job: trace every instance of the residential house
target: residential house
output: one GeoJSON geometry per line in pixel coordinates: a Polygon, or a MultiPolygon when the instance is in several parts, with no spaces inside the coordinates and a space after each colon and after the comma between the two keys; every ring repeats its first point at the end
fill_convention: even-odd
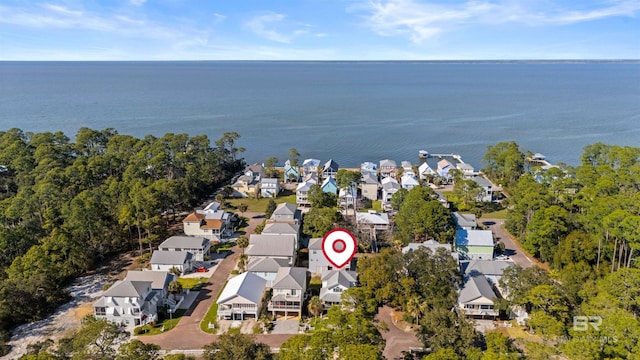
{"type": "Polygon", "coordinates": [[[468,278],[459,293],[458,304],[459,308],[468,316],[485,318],[486,317],[494,318],[499,315],[499,311],[495,307],[495,301],[498,297],[485,277],[481,275],[476,275],[468,278]]]}
{"type": "Polygon", "coordinates": [[[380,167],[379,165],[380,175],[383,177],[395,177],[397,166],[395,160],[385,159],[380,161],[380,167]]]}
{"type": "Polygon", "coordinates": [[[356,221],[358,228],[365,229],[372,229],[378,231],[383,231],[389,229],[389,218],[387,213],[379,213],[374,210],[370,210],[367,212],[360,212],[356,213],[356,221]]]}
{"type": "Polygon", "coordinates": [[[193,254],[187,251],[154,251],[150,260],[151,270],[169,271],[173,268],[177,269],[182,273],[189,273],[192,269],[193,254]]]}
{"type": "Polygon", "coordinates": [[[329,309],[333,305],[342,305],[342,293],[349,288],[356,286],[357,282],[357,276],[356,272],[343,269],[339,270],[324,270],[321,277],[322,285],[319,297],[324,305],[325,309],[329,309]]]}
{"type": "Polygon", "coordinates": [[[131,329],[132,327],[144,325],[158,320],[157,310],[160,299],[159,295],[152,287],[153,281],[141,281],[123,280],[115,283],[103,293],[103,295],[97,302],[93,304],[94,316],[98,319],[103,319],[112,323],[131,329]]]}
{"type": "Polygon", "coordinates": [[[234,192],[232,195],[234,197],[251,197],[255,196],[258,191],[260,183],[258,179],[245,175],[241,175],[231,187],[233,188],[234,192]]]}
{"type": "Polygon", "coordinates": [[[452,216],[456,225],[457,229],[472,230],[477,229],[477,225],[476,216],[473,214],[465,214],[458,212],[452,212],[452,216]]]}
{"type": "Polygon", "coordinates": [[[274,222],[281,222],[300,223],[300,212],[295,204],[287,203],[281,203],[277,205],[270,218],[269,221],[274,222]]]}
{"type": "Polygon", "coordinates": [[[305,159],[302,164],[303,176],[306,176],[310,174],[310,173],[314,173],[318,174],[319,172],[320,160],[316,159],[305,159]]]}
{"type": "Polygon", "coordinates": [[[411,162],[407,161],[401,161],[401,166],[403,169],[403,174],[408,173],[408,172],[412,173],[414,172],[413,169],[411,162]]]}
{"type": "Polygon", "coordinates": [[[471,260],[461,261],[460,264],[462,274],[466,277],[470,277],[478,275],[484,275],[491,284],[499,289],[499,281],[503,274],[504,270],[511,266],[514,266],[515,263],[511,261],[488,259],[490,260],[471,260]]]}
{"type": "Polygon", "coordinates": [[[273,291],[271,299],[268,305],[268,311],[271,311],[274,317],[279,313],[284,313],[285,318],[291,314],[296,314],[299,318],[302,314],[302,312],[307,283],[307,269],[298,267],[281,267],[278,271],[271,287],[273,291]]]}
{"type": "Polygon", "coordinates": [[[349,207],[355,208],[357,197],[357,190],[354,185],[349,187],[345,188],[339,190],[338,199],[339,197],[340,206],[349,207]]]}
{"type": "Polygon", "coordinates": [[[172,236],[159,245],[159,251],[187,251],[193,254],[194,261],[204,261],[204,257],[210,254],[210,241],[207,239],[202,237],[180,236],[172,236]]]}
{"type": "Polygon", "coordinates": [[[296,192],[296,202],[297,206],[310,206],[310,201],[308,197],[311,186],[315,184],[305,181],[297,185],[296,192]]]}
{"type": "Polygon", "coordinates": [[[245,176],[252,178],[253,178],[259,182],[264,174],[264,168],[262,164],[258,163],[253,163],[255,164],[250,165],[245,168],[243,172],[245,176]]]}
{"type": "Polygon", "coordinates": [[[220,294],[217,301],[218,306],[217,315],[218,319],[244,320],[247,316],[252,317],[257,319],[261,308],[264,291],[265,290],[266,280],[258,276],[251,272],[246,272],[230,279],[220,294]]]}
{"type": "Polygon", "coordinates": [[[304,176],[303,181],[311,184],[318,184],[318,174],[314,172],[313,172],[304,176]]]}
{"type": "Polygon", "coordinates": [[[291,164],[290,160],[287,160],[284,165],[283,170],[283,181],[288,182],[286,181],[293,182],[297,182],[301,179],[301,174],[299,169],[300,168],[291,166],[291,164]]]}
{"type": "Polygon", "coordinates": [[[280,190],[280,184],[278,178],[262,178],[260,182],[260,188],[261,196],[265,198],[269,197],[274,198],[279,194],[280,190]]]}
{"type": "Polygon", "coordinates": [[[290,222],[267,222],[261,234],[261,235],[280,236],[294,236],[296,251],[298,248],[298,243],[300,236],[300,226],[298,223],[290,222]]]}
{"type": "Polygon", "coordinates": [[[377,164],[370,162],[365,162],[361,164],[361,173],[363,176],[367,174],[371,174],[372,175],[377,176],[377,172],[378,168],[377,164]]]}
{"type": "Polygon", "coordinates": [[[280,258],[260,257],[252,257],[247,266],[247,270],[259,276],[267,281],[266,286],[271,287],[279,269],[283,267],[287,267],[291,266],[287,259],[280,258]]]}
{"type": "Polygon", "coordinates": [[[334,177],[335,177],[338,171],[339,167],[339,165],[333,160],[331,159],[325,163],[323,167],[322,172],[323,178],[334,177]]]}
{"type": "Polygon", "coordinates": [[[168,290],[169,284],[173,281],[177,279],[177,276],[166,271],[151,271],[145,270],[146,271],[129,270],[124,280],[127,281],[152,281],[151,287],[158,295],[159,300],[157,304],[159,308],[164,305],[169,305],[170,307],[175,309],[176,305],[175,301],[169,297],[168,290]]]}
{"type": "Polygon", "coordinates": [[[277,259],[286,259],[289,265],[291,266],[295,263],[296,247],[296,237],[293,235],[266,235],[252,234],[250,237],[249,245],[245,250],[245,254],[253,258],[265,258],[269,257],[277,259]]]}
{"type": "Polygon", "coordinates": [[[381,180],[382,190],[382,200],[383,204],[389,204],[392,197],[401,187],[399,183],[394,178],[390,177],[386,177],[381,180]]]}
{"type": "Polygon", "coordinates": [[[474,176],[476,175],[475,170],[473,166],[467,163],[457,163],[456,166],[457,169],[460,170],[465,178],[469,178],[474,176]]]}
{"type": "Polygon", "coordinates": [[[211,240],[224,242],[232,232],[231,218],[231,214],[223,210],[219,209],[219,204],[216,202],[212,202],[203,210],[197,210],[186,217],[183,221],[183,227],[185,235],[205,238],[211,240]]]}
{"type": "Polygon", "coordinates": [[[430,249],[434,253],[438,251],[438,249],[444,249],[451,254],[452,248],[451,244],[445,243],[440,243],[434,240],[428,240],[422,243],[410,243],[402,249],[402,253],[408,253],[416,250],[421,247],[430,249]]]}
{"type": "Polygon", "coordinates": [[[437,174],[429,165],[426,161],[419,166],[418,170],[420,179],[426,180],[431,178],[437,175],[437,174]]]}
{"type": "MultiPolygon", "coordinates": [[[[450,205],[446,196],[440,191],[434,189],[438,198],[438,202],[441,203],[442,206],[448,209],[450,206],[450,205]]],[[[432,188],[434,188],[433,186],[432,188]]]]}
{"type": "Polygon", "coordinates": [[[456,249],[462,259],[471,259],[469,260],[478,259],[493,259],[494,242],[491,230],[468,230],[460,229],[456,231],[456,249]]]}
{"type": "Polygon", "coordinates": [[[334,177],[326,177],[321,186],[323,192],[328,193],[338,194],[338,185],[334,177]]]}
{"type": "Polygon", "coordinates": [[[407,172],[403,174],[401,178],[401,184],[402,188],[409,190],[420,185],[418,181],[418,180],[413,173],[414,172],[407,172]]]}
{"type": "MultiPolygon", "coordinates": [[[[309,271],[313,274],[320,274],[326,270],[333,270],[333,265],[328,261],[324,255],[322,248],[322,238],[313,238],[309,240],[308,249],[309,262],[308,263],[309,271]]],[[[355,270],[356,262],[355,257],[351,262],[342,269],[349,270],[355,270]]]]}
{"type": "Polygon", "coordinates": [[[478,197],[478,201],[483,202],[492,202],[493,200],[493,185],[490,181],[485,178],[481,176],[475,176],[471,178],[471,179],[484,189],[484,193],[480,196],[478,197]]]}
{"type": "Polygon", "coordinates": [[[441,159],[437,164],[437,174],[441,177],[448,179],[452,177],[449,172],[454,169],[454,167],[452,163],[445,159],[441,159]]]}
{"type": "Polygon", "coordinates": [[[379,186],[378,179],[376,174],[367,173],[363,175],[360,185],[361,193],[362,197],[366,198],[372,201],[378,200],[379,186]]]}

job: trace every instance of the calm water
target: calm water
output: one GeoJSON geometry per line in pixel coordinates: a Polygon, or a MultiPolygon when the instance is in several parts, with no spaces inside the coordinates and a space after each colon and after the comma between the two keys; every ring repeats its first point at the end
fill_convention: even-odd
{"type": "Polygon", "coordinates": [[[161,136],[166,133],[206,134],[214,141],[225,131],[237,131],[241,136],[240,145],[247,148],[245,158],[252,163],[274,155],[283,161],[291,147],[296,147],[304,158],[335,159],[341,166],[355,166],[363,161],[377,161],[384,158],[417,162],[418,150],[459,153],[468,162],[479,168],[487,146],[501,141],[514,140],[528,150],[544,153],[550,161],[577,164],[584,146],[599,141],[612,144],[640,146],[640,63],[447,63],[419,62],[122,62],[0,62],[0,130],[17,127],[27,131],[63,131],[73,138],[79,127],[115,128],[121,133],[142,137],[147,134],[161,136]]]}

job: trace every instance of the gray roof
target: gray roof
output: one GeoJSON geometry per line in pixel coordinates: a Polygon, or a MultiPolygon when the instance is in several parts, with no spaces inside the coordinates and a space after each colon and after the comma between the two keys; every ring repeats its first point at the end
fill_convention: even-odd
{"type": "Polygon", "coordinates": [[[279,179],[275,178],[263,178],[259,181],[263,184],[267,183],[271,183],[275,184],[279,183],[279,179]]]}
{"type": "Polygon", "coordinates": [[[283,289],[295,289],[302,290],[306,289],[307,272],[307,268],[295,267],[283,267],[279,269],[273,282],[272,288],[283,289]]]}
{"type": "Polygon", "coordinates": [[[374,225],[389,225],[389,218],[387,213],[367,212],[356,212],[356,223],[362,223],[374,225]]]}
{"type": "Polygon", "coordinates": [[[472,260],[460,262],[461,268],[464,274],[468,276],[472,276],[480,274],[488,276],[502,276],[504,270],[510,266],[514,265],[514,263],[510,261],[496,260],[472,260]]]}
{"type": "Polygon", "coordinates": [[[477,227],[476,216],[473,214],[464,214],[457,212],[453,212],[452,215],[458,227],[463,228],[467,227],[471,228],[475,228],[477,227]]]}
{"type": "Polygon", "coordinates": [[[242,274],[234,277],[229,280],[220,294],[218,299],[216,302],[219,304],[224,303],[233,298],[239,296],[247,300],[256,304],[260,302],[266,284],[266,280],[250,272],[246,272],[242,274]]]}
{"type": "Polygon", "coordinates": [[[484,188],[492,187],[492,183],[490,181],[483,177],[479,176],[475,176],[471,179],[479,185],[484,188]]]}
{"type": "Polygon", "coordinates": [[[209,241],[208,239],[202,237],[182,236],[172,236],[164,241],[158,248],[178,248],[182,249],[186,248],[191,249],[201,249],[205,248],[209,241]]]}
{"type": "Polygon", "coordinates": [[[321,288],[319,296],[321,300],[331,302],[340,302],[342,293],[330,291],[329,290],[339,285],[344,288],[347,289],[357,282],[357,275],[355,271],[339,270],[327,270],[329,271],[324,271],[321,278],[324,284],[327,284],[321,288]]]}
{"type": "Polygon", "coordinates": [[[468,230],[460,229],[456,231],[456,246],[487,246],[494,247],[493,236],[491,230],[468,230]]]}
{"type": "Polygon", "coordinates": [[[261,234],[285,234],[298,235],[299,231],[300,225],[286,222],[276,222],[274,223],[266,223],[264,228],[261,234]]]}
{"type": "Polygon", "coordinates": [[[491,286],[485,277],[481,275],[471,277],[465,283],[459,294],[459,303],[467,303],[472,301],[481,297],[485,297],[491,300],[497,299],[497,297],[491,286]]]}
{"type": "Polygon", "coordinates": [[[331,159],[325,163],[323,167],[323,171],[330,169],[334,171],[336,171],[339,169],[339,165],[332,159],[331,159]]]}
{"type": "Polygon", "coordinates": [[[158,290],[167,288],[170,282],[176,279],[176,276],[166,271],[135,271],[131,270],[133,271],[128,271],[125,280],[136,281],[152,281],[152,288],[158,290]]]}
{"type": "Polygon", "coordinates": [[[309,240],[308,247],[309,250],[322,250],[322,244],[323,238],[313,238],[309,240]]]}
{"type": "Polygon", "coordinates": [[[245,168],[244,172],[251,171],[255,173],[259,173],[263,171],[264,168],[263,168],[262,164],[258,163],[253,163],[255,164],[250,165],[245,168]]]}
{"type": "Polygon", "coordinates": [[[373,174],[369,173],[365,173],[362,177],[362,182],[366,184],[377,184],[378,182],[377,176],[373,174]]]}
{"type": "Polygon", "coordinates": [[[119,281],[113,284],[109,289],[104,292],[103,296],[108,297],[141,297],[147,290],[147,289],[152,287],[152,281],[138,281],[122,280],[124,281],[119,281]]]}
{"type": "Polygon", "coordinates": [[[422,243],[410,243],[402,249],[402,253],[407,253],[415,250],[422,247],[430,249],[434,254],[439,248],[443,248],[449,252],[451,252],[451,244],[445,244],[439,243],[434,240],[429,240],[422,243]]]}
{"type": "Polygon", "coordinates": [[[459,169],[465,171],[463,170],[473,171],[474,169],[475,168],[471,165],[467,163],[459,163],[455,166],[459,169]]]}
{"type": "Polygon", "coordinates": [[[292,257],[295,249],[295,235],[262,235],[252,234],[250,237],[250,244],[245,251],[245,254],[252,256],[269,256],[292,257]]]}
{"type": "Polygon", "coordinates": [[[154,251],[150,260],[151,264],[168,265],[181,265],[192,258],[192,253],[185,251],[161,251],[157,250],[159,251],[154,251]]]}
{"type": "Polygon", "coordinates": [[[401,187],[399,183],[394,179],[390,177],[389,177],[382,179],[381,183],[384,190],[390,190],[395,189],[399,190],[401,187]]]}
{"type": "Polygon", "coordinates": [[[380,161],[380,168],[385,167],[396,167],[396,163],[394,160],[386,159],[385,159],[380,161]]]}
{"type": "Polygon", "coordinates": [[[277,205],[276,209],[274,210],[272,214],[281,215],[289,215],[293,216],[295,215],[297,211],[297,207],[295,204],[287,203],[282,203],[277,205]]]}
{"type": "Polygon", "coordinates": [[[288,260],[284,259],[272,258],[252,258],[249,262],[248,266],[248,270],[254,272],[277,272],[280,268],[289,266],[288,260]]]}

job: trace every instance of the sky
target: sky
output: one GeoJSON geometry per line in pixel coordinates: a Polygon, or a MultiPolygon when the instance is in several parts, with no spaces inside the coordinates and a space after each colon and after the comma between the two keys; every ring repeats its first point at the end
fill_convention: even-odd
{"type": "Polygon", "coordinates": [[[640,59],[640,0],[473,0],[469,1],[417,0],[55,0],[38,1],[19,0],[1,0],[0,5],[0,60],[493,60],[546,59],[640,59]]]}

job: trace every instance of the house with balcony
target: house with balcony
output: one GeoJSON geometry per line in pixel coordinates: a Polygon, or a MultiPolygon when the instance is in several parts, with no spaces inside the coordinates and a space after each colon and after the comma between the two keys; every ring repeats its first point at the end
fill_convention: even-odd
{"type": "Polygon", "coordinates": [[[153,281],[142,281],[122,280],[115,283],[108,289],[104,292],[102,297],[98,301],[93,304],[94,316],[98,319],[103,319],[112,323],[125,327],[130,330],[134,327],[144,325],[158,320],[158,315],[157,311],[158,305],[161,300],[160,296],[152,287],[153,281]]]}
{"type": "Polygon", "coordinates": [[[307,269],[298,267],[284,267],[279,269],[271,287],[273,291],[271,299],[268,305],[268,309],[274,317],[279,314],[283,314],[286,318],[290,315],[294,315],[298,317],[302,315],[302,308],[304,301],[304,295],[306,291],[307,279],[307,269]]]}
{"type": "Polygon", "coordinates": [[[265,290],[266,280],[258,276],[251,272],[246,272],[230,279],[220,294],[217,301],[218,306],[217,315],[217,319],[243,320],[247,317],[258,318],[265,290]]]}
{"type": "Polygon", "coordinates": [[[286,160],[283,169],[283,181],[286,182],[297,182],[301,179],[301,175],[300,171],[298,167],[291,166],[291,164],[290,160],[286,160]]]}
{"type": "Polygon", "coordinates": [[[472,276],[467,279],[459,293],[458,302],[458,307],[464,312],[466,316],[472,317],[489,318],[498,318],[499,312],[495,307],[495,301],[499,298],[494,291],[491,285],[483,275],[475,275],[477,276],[472,276]]]}
{"type": "Polygon", "coordinates": [[[266,287],[271,287],[276,277],[278,270],[283,267],[291,267],[287,259],[278,258],[262,257],[252,257],[248,263],[247,267],[247,271],[251,272],[267,281],[266,287]]]}
{"type": "Polygon", "coordinates": [[[400,185],[396,179],[392,177],[386,177],[381,180],[382,192],[382,204],[389,204],[392,197],[397,191],[401,189],[400,185]]]}
{"type": "Polygon", "coordinates": [[[374,210],[370,210],[367,212],[356,212],[356,223],[358,228],[363,229],[369,229],[377,231],[384,231],[389,229],[389,218],[387,213],[379,213],[374,210]]]}
{"type": "Polygon", "coordinates": [[[432,178],[438,174],[429,166],[429,165],[425,160],[418,168],[418,174],[420,178],[421,179],[426,180],[432,178]]]}
{"type": "Polygon", "coordinates": [[[493,185],[490,181],[485,178],[481,176],[475,176],[470,179],[479,185],[484,191],[478,198],[477,201],[482,202],[491,202],[494,200],[493,189],[493,185]]]}
{"type": "Polygon", "coordinates": [[[319,297],[324,306],[325,310],[329,309],[333,305],[342,305],[342,295],[344,291],[357,285],[357,275],[355,271],[351,271],[342,269],[340,270],[327,270],[323,272],[321,277],[322,285],[319,297]]]}
{"type": "Polygon", "coordinates": [[[377,176],[378,165],[372,162],[363,162],[361,165],[360,170],[362,175],[370,174],[376,176],[377,176]]]}
{"type": "Polygon", "coordinates": [[[305,159],[302,164],[302,176],[306,176],[312,173],[318,174],[320,169],[320,160],[316,159],[305,159]]]}
{"type": "Polygon", "coordinates": [[[183,230],[186,236],[201,237],[215,241],[226,241],[232,232],[231,218],[231,214],[223,210],[219,209],[219,204],[216,202],[212,202],[203,210],[197,210],[186,217],[183,221],[183,230]]]}
{"type": "Polygon", "coordinates": [[[325,163],[322,170],[322,174],[323,178],[334,177],[335,177],[339,169],[339,165],[333,160],[331,159],[325,163]]]}
{"type": "Polygon", "coordinates": [[[249,165],[245,168],[243,172],[245,176],[252,178],[253,178],[258,181],[260,181],[264,173],[264,168],[262,164],[258,163],[254,163],[254,164],[249,165]]]}
{"type": "Polygon", "coordinates": [[[348,207],[355,208],[356,204],[357,196],[357,190],[355,186],[348,186],[350,187],[340,189],[338,195],[340,206],[344,207],[348,207]]]}
{"type": "Polygon", "coordinates": [[[397,165],[395,161],[389,159],[385,159],[380,161],[379,171],[381,176],[384,177],[395,177],[395,176],[397,169],[397,165]]]}
{"type": "Polygon", "coordinates": [[[245,175],[241,175],[231,187],[233,188],[234,192],[232,195],[234,197],[254,197],[259,190],[260,180],[254,177],[249,176],[245,175]]]}
{"type": "Polygon", "coordinates": [[[409,190],[420,185],[417,178],[416,177],[413,173],[414,172],[404,172],[401,178],[401,187],[405,189],[409,190]]]}
{"type": "Polygon", "coordinates": [[[175,308],[177,304],[175,300],[170,297],[168,291],[169,284],[173,281],[177,279],[177,276],[166,271],[153,271],[146,270],[142,271],[134,270],[129,270],[124,280],[127,281],[152,281],[151,289],[158,294],[158,307],[165,305],[175,308]]]}
{"type": "Polygon", "coordinates": [[[313,183],[305,181],[297,185],[296,192],[296,204],[299,206],[304,206],[302,207],[310,206],[310,201],[308,197],[311,186],[315,184],[313,183]]]}
{"type": "Polygon", "coordinates": [[[470,178],[476,175],[477,174],[473,166],[467,163],[457,163],[455,168],[461,171],[464,178],[470,178]]]}
{"type": "Polygon", "coordinates": [[[186,251],[192,254],[195,261],[204,261],[204,257],[210,255],[210,240],[203,237],[179,236],[172,236],[159,245],[158,248],[160,252],[186,251]]]}
{"type": "Polygon", "coordinates": [[[451,177],[450,171],[454,169],[454,167],[452,163],[445,159],[441,159],[437,164],[437,172],[438,176],[439,176],[446,179],[451,179],[452,175],[451,177]]]}
{"type": "Polygon", "coordinates": [[[332,193],[336,195],[338,195],[338,185],[336,180],[332,177],[326,177],[321,186],[322,191],[326,193],[332,193]]]}
{"type": "Polygon", "coordinates": [[[268,197],[275,198],[279,194],[280,190],[280,184],[278,178],[262,178],[260,181],[260,193],[263,198],[270,198],[268,197]]]}
{"type": "MultiPolygon", "coordinates": [[[[309,240],[308,249],[308,255],[309,259],[308,264],[308,268],[311,273],[315,275],[320,275],[323,271],[330,270],[334,269],[333,265],[326,259],[322,250],[322,238],[313,238],[309,240]]],[[[356,264],[356,258],[354,257],[349,264],[348,264],[342,269],[349,270],[355,270],[356,264]]]]}

